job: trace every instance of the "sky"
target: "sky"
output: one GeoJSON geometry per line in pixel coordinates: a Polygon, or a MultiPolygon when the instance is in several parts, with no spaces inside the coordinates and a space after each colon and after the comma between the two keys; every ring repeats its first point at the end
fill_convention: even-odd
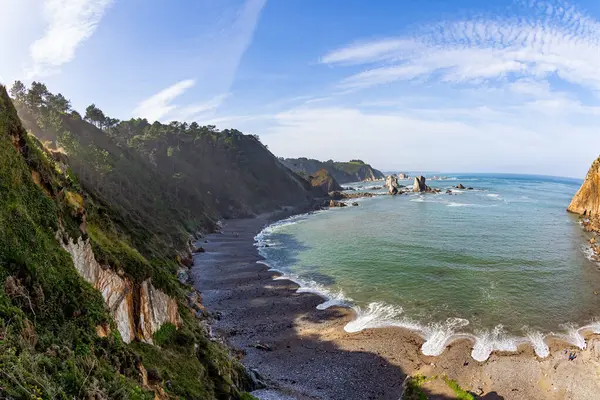
{"type": "Polygon", "coordinates": [[[0,0],[0,82],[10,86],[14,80],[45,82],[52,93],[63,93],[80,112],[93,102],[109,116],[121,119],[139,117],[166,122],[174,120],[217,125],[219,129],[234,128],[258,135],[276,156],[342,160],[359,158],[382,170],[532,173],[582,178],[600,151],[600,3],[596,0],[563,1],[513,0],[326,0],[0,0]]]}

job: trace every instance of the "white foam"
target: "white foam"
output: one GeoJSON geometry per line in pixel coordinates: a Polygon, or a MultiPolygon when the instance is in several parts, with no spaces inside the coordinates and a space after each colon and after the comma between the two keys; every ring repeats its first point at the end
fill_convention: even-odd
{"type": "Polygon", "coordinates": [[[487,360],[493,351],[502,351],[513,352],[517,351],[517,348],[520,341],[519,339],[506,334],[502,325],[497,325],[493,330],[482,332],[475,336],[475,341],[471,355],[473,359],[481,362],[487,360]]]}
{"type": "MultiPolygon", "coordinates": [[[[472,358],[481,362],[487,360],[493,351],[516,352],[520,344],[529,342],[538,357],[543,358],[549,356],[549,348],[545,340],[549,336],[537,331],[525,331],[525,337],[517,337],[507,334],[501,324],[490,331],[484,331],[473,334],[460,332],[460,329],[468,325],[470,321],[460,318],[449,318],[445,322],[423,325],[406,317],[402,316],[403,308],[379,302],[373,302],[364,307],[353,305],[353,300],[346,297],[342,291],[334,292],[322,285],[312,280],[303,279],[294,274],[287,273],[274,267],[279,267],[274,260],[264,261],[260,259],[257,263],[268,266],[270,271],[276,271],[282,274],[274,280],[286,279],[296,283],[299,287],[296,292],[317,294],[325,300],[315,308],[322,310],[335,306],[351,307],[357,316],[343,328],[348,333],[359,332],[365,329],[388,327],[400,327],[419,333],[425,341],[421,348],[423,354],[431,356],[439,356],[452,341],[459,339],[470,339],[473,343],[472,358]]],[[[582,349],[586,348],[584,333],[589,332],[600,334],[600,321],[596,321],[578,328],[573,325],[563,325],[566,332],[552,335],[582,349]]],[[[279,227],[297,223],[309,214],[301,214],[268,226],[255,237],[259,252],[265,256],[262,251],[264,244],[274,243],[267,237],[279,227]]],[[[447,206],[478,206],[473,204],[451,203],[447,206]]],[[[419,197],[411,201],[426,201],[423,197],[419,197]]]]}
{"type": "Polygon", "coordinates": [[[457,338],[455,334],[457,329],[461,328],[469,324],[468,320],[460,318],[448,318],[445,323],[437,323],[431,324],[421,329],[425,340],[421,348],[423,354],[431,356],[436,356],[440,355],[451,341],[457,338]]]}
{"type": "Polygon", "coordinates": [[[545,335],[538,331],[526,331],[526,337],[530,343],[538,357],[543,358],[547,357],[549,354],[549,348],[545,341],[545,335]]]}
{"type": "Polygon", "coordinates": [[[465,203],[450,202],[450,203],[446,205],[449,207],[466,207],[475,206],[475,204],[465,203]]]}
{"type": "Polygon", "coordinates": [[[588,260],[595,263],[599,266],[600,266],[600,262],[597,261],[597,256],[598,256],[592,247],[588,245],[583,245],[582,248],[583,253],[588,260]]]}
{"type": "Polygon", "coordinates": [[[562,334],[556,335],[561,339],[581,349],[585,349],[587,345],[584,337],[583,337],[581,328],[578,328],[571,324],[567,324],[562,326],[567,332],[562,334]]]}
{"type": "Polygon", "coordinates": [[[356,314],[356,318],[347,324],[344,328],[345,331],[351,333],[359,332],[365,329],[389,326],[397,326],[397,322],[395,318],[403,312],[402,308],[375,302],[371,302],[366,309],[358,306],[353,306],[352,308],[356,314]]]}

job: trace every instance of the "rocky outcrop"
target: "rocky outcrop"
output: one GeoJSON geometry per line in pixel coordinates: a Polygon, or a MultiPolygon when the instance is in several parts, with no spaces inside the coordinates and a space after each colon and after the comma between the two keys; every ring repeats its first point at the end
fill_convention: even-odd
{"type": "Polygon", "coordinates": [[[426,192],[431,190],[425,183],[426,179],[424,176],[414,177],[413,188],[413,192],[426,192]]]}
{"type": "Polygon", "coordinates": [[[390,195],[394,195],[398,194],[400,187],[397,177],[393,175],[390,175],[386,177],[385,187],[390,195]]]}
{"type": "Polygon", "coordinates": [[[346,207],[347,205],[345,203],[334,200],[330,200],[328,203],[328,207],[346,207]]]}
{"type": "Polygon", "coordinates": [[[578,214],[585,217],[584,223],[588,224],[588,229],[591,230],[600,231],[600,157],[595,160],[590,168],[582,185],[572,200],[567,209],[570,212],[578,214]]]}
{"type": "Polygon", "coordinates": [[[402,180],[406,180],[410,178],[408,174],[403,173],[399,173],[398,175],[398,179],[402,180]]]}
{"type": "Polygon", "coordinates": [[[360,160],[352,160],[348,162],[335,162],[331,160],[324,162],[312,159],[302,158],[280,160],[284,163],[283,164],[296,173],[306,176],[310,176],[314,174],[318,171],[324,169],[340,184],[359,181],[372,181],[384,179],[383,173],[360,160]]]}
{"type": "Polygon", "coordinates": [[[152,336],[163,324],[168,322],[180,327],[180,321],[177,302],[159,290],[155,289],[149,280],[144,281],[138,288],[134,283],[107,267],[101,265],[97,262],[89,240],[84,240],[80,237],[76,242],[69,238],[66,243],[59,237],[59,240],[65,250],[71,255],[75,267],[81,276],[96,289],[100,291],[121,335],[124,342],[128,343],[136,339],[148,343],[152,343],[152,336]]]}
{"type": "Polygon", "coordinates": [[[328,193],[332,191],[339,191],[344,190],[338,183],[329,173],[326,169],[323,168],[313,174],[309,178],[310,182],[313,188],[318,188],[324,193],[328,193]]]}

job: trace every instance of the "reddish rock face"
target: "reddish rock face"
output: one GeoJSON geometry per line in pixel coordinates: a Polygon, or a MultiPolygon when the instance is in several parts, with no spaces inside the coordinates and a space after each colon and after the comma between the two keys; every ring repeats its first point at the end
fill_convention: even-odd
{"type": "Polygon", "coordinates": [[[586,176],[583,184],[572,200],[567,210],[574,213],[579,214],[589,219],[590,228],[593,230],[600,230],[600,157],[595,160],[586,176]]]}

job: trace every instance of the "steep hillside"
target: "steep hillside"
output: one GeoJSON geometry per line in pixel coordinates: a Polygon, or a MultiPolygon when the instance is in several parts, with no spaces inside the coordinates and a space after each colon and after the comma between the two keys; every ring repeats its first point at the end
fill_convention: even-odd
{"type": "Polygon", "coordinates": [[[360,160],[352,160],[348,162],[335,162],[331,160],[324,162],[312,159],[302,158],[295,159],[283,159],[282,162],[290,169],[297,173],[303,173],[307,175],[311,175],[324,168],[339,184],[360,181],[370,181],[384,179],[385,177],[383,173],[373,168],[369,165],[360,160]]]}
{"type": "Polygon", "coordinates": [[[189,255],[189,235],[196,229],[211,229],[219,215],[218,207],[207,201],[194,209],[178,209],[192,201],[172,195],[163,174],[147,166],[143,157],[115,143],[103,131],[54,108],[47,93],[41,103],[20,104],[30,119],[29,123],[49,142],[54,138],[66,147],[49,150],[33,136],[27,134],[4,87],[0,87],[0,252],[0,397],[16,398],[161,398],[226,399],[249,398],[241,392],[252,387],[244,368],[220,345],[211,340],[199,321],[207,317],[191,287],[177,281],[176,272],[186,271],[181,258],[189,255]]]}
{"type": "Polygon", "coordinates": [[[191,232],[215,229],[220,218],[248,216],[272,210],[285,205],[300,205],[309,202],[313,195],[312,188],[308,182],[289,170],[261,144],[257,137],[234,130],[219,131],[212,126],[174,122],[168,125],[157,122],[151,124],[144,119],[120,121],[107,117],[94,106],[88,107],[85,120],[67,105],[57,104],[56,97],[44,85],[34,82],[30,90],[21,87],[13,93],[17,109],[26,129],[32,132],[44,142],[46,147],[63,151],[68,154],[69,164],[84,189],[93,194],[111,207],[124,222],[125,231],[120,233],[131,237],[137,247],[167,252],[185,245],[191,232]],[[129,221],[144,228],[135,232],[131,231],[129,221]]]}
{"type": "Polygon", "coordinates": [[[315,188],[321,189],[324,194],[326,194],[332,191],[339,191],[344,190],[337,182],[328,172],[326,169],[321,169],[316,172],[309,177],[311,185],[315,188]]]}
{"type": "Polygon", "coordinates": [[[568,211],[579,214],[589,219],[589,227],[594,230],[600,231],[600,157],[594,161],[585,178],[584,182],[572,200],[568,207],[568,211]]]}

